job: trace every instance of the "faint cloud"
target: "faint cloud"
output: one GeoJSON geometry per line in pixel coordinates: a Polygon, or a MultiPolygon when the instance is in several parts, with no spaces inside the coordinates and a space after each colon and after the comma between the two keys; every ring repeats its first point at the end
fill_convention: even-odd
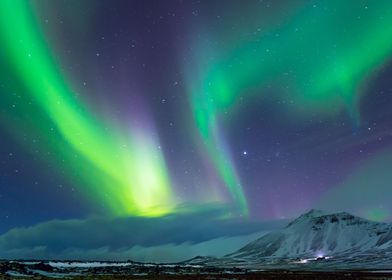
{"type": "Polygon", "coordinates": [[[28,228],[15,228],[0,236],[0,258],[13,259],[67,259],[100,260],[128,260],[163,262],[179,261],[199,255],[213,255],[217,256],[232,252],[246,243],[260,236],[262,232],[278,228],[283,225],[283,221],[273,222],[260,222],[247,219],[223,219],[219,209],[210,209],[200,213],[175,214],[157,218],[134,217],[120,218],[90,218],[82,220],[77,219],[71,220],[56,220],[45,222],[28,228]]]}

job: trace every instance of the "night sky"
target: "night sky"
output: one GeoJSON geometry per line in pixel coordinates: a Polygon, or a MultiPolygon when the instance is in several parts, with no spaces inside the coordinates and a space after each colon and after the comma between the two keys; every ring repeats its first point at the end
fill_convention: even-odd
{"type": "MultiPolygon", "coordinates": [[[[293,218],[311,208],[349,212],[370,219],[381,221],[392,221],[392,27],[392,1],[373,1],[341,0],[316,1],[144,0],[42,0],[38,1],[0,0],[0,206],[0,247],[11,252],[6,257],[25,256],[14,248],[28,252],[27,256],[49,256],[72,247],[87,250],[104,247],[108,250],[84,256],[90,258],[122,249],[122,255],[109,255],[114,258],[128,257],[124,246],[157,246],[165,255],[167,244],[195,246],[216,238],[246,236],[265,229],[267,221],[293,218]],[[107,226],[120,228],[116,234],[109,231],[87,246],[75,244],[72,233],[83,229],[85,238],[107,226]],[[187,224],[171,239],[160,234],[139,239],[152,231],[169,235],[179,231],[179,224],[187,224]],[[46,244],[54,240],[46,236],[60,236],[70,237],[60,245],[46,244]]],[[[198,253],[210,251],[198,247],[198,253]]],[[[145,254],[138,259],[152,259],[145,254]]],[[[157,256],[152,248],[148,253],[157,256]]]]}

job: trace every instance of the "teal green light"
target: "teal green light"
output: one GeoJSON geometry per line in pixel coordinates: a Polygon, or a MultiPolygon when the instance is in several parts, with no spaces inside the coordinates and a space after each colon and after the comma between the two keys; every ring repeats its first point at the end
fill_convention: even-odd
{"type": "MultiPolygon", "coordinates": [[[[219,127],[216,113],[215,101],[206,94],[204,94],[196,90],[192,89],[191,99],[193,104],[194,115],[199,132],[202,139],[203,145],[207,152],[208,156],[213,164],[217,173],[227,188],[235,205],[236,210],[242,215],[248,215],[249,211],[248,206],[241,182],[236,172],[233,161],[227,148],[222,136],[222,132],[219,127]]],[[[204,93],[208,93],[208,91],[203,91],[204,93]]],[[[224,88],[223,83],[222,86],[224,88]]]]}
{"type": "MultiPolygon", "coordinates": [[[[297,118],[303,118],[315,114],[332,117],[343,110],[349,115],[355,128],[360,124],[360,99],[368,82],[377,70],[390,60],[392,52],[392,9],[392,2],[387,0],[374,2],[350,1],[336,1],[321,1],[297,7],[290,18],[281,17],[284,21],[268,25],[255,35],[245,37],[241,35],[252,33],[245,19],[238,24],[239,28],[234,31],[223,23],[214,33],[207,31],[204,37],[210,39],[193,42],[196,53],[193,58],[194,64],[186,66],[187,81],[190,100],[197,129],[207,151],[219,174],[226,184],[234,200],[244,214],[247,210],[247,204],[236,169],[230,158],[230,153],[221,146],[225,140],[223,136],[224,129],[219,120],[228,115],[238,102],[239,97],[249,100],[253,98],[264,98],[273,91],[277,98],[285,101],[287,114],[297,118]],[[231,38],[236,38],[226,45],[220,41],[229,31],[231,38]],[[212,42],[219,42],[219,47],[214,47],[212,42]]],[[[257,16],[262,19],[265,11],[261,11],[257,16]]],[[[253,17],[249,22],[257,20],[253,17]]]]}
{"type": "MultiPolygon", "coordinates": [[[[205,94],[198,94],[196,98],[203,98],[206,94],[214,103],[216,111],[222,112],[233,105],[238,97],[251,89],[262,88],[268,85],[273,85],[275,79],[279,78],[280,86],[289,88],[289,96],[297,101],[298,107],[315,108],[320,110],[331,109],[332,105],[356,106],[357,97],[363,82],[372,75],[372,71],[387,61],[392,49],[392,31],[385,27],[390,25],[392,21],[390,1],[379,1],[368,6],[364,4],[354,4],[349,1],[342,3],[337,1],[321,2],[319,9],[309,6],[302,7],[297,14],[281,26],[272,27],[258,35],[252,40],[237,42],[236,46],[221,53],[214,52],[216,59],[211,63],[203,63],[202,85],[198,88],[205,94]]],[[[203,57],[207,57],[206,53],[202,54],[197,57],[203,61],[203,57]]],[[[257,94],[262,94],[263,90],[258,90],[257,94]]],[[[201,46],[202,51],[207,47],[201,46]]],[[[198,101],[196,105],[202,103],[198,101]]]]}
{"type": "MultiPolygon", "coordinates": [[[[66,164],[69,170],[78,171],[78,176],[85,185],[80,186],[88,199],[101,203],[109,214],[118,215],[132,215],[155,216],[163,215],[173,211],[174,204],[170,180],[163,155],[158,148],[159,140],[152,137],[153,131],[145,129],[140,130],[134,127],[126,128],[130,135],[126,137],[119,133],[105,129],[100,121],[91,115],[88,110],[74,95],[71,88],[67,84],[53,59],[31,11],[28,1],[20,0],[5,0],[0,2],[0,40],[5,61],[9,67],[8,71],[18,79],[22,85],[18,89],[20,96],[29,96],[34,100],[34,104],[21,108],[19,113],[31,112],[29,123],[37,127],[42,135],[49,134],[56,138],[49,139],[52,150],[56,152],[57,161],[66,164]],[[45,113],[46,123],[39,122],[39,117],[34,115],[34,107],[45,113]],[[56,133],[52,133],[49,128],[54,129],[56,133]]],[[[1,98],[6,100],[7,96],[1,98]]]]}

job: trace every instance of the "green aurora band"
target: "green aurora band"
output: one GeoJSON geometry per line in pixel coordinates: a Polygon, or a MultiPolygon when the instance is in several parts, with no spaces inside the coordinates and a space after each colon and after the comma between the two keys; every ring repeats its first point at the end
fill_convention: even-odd
{"type": "MultiPolygon", "coordinates": [[[[2,47],[1,60],[1,67],[6,67],[2,73],[8,73],[9,79],[18,80],[13,88],[2,89],[1,100],[3,104],[16,104],[15,114],[20,116],[20,126],[27,130],[34,126],[36,135],[45,140],[40,148],[49,146],[56,159],[56,164],[60,166],[64,164],[71,174],[78,174],[82,192],[94,203],[103,204],[104,211],[109,215],[132,215],[155,216],[163,215],[172,211],[174,203],[169,176],[163,156],[158,147],[158,140],[153,138],[151,131],[145,131],[148,124],[144,125],[142,130],[131,126],[128,136],[105,129],[101,122],[93,117],[75,96],[63,78],[54,61],[32,13],[27,0],[1,0],[0,5],[0,42],[2,47]],[[18,97],[26,102],[16,100],[10,92],[15,92],[18,97]]],[[[20,131],[13,133],[21,135],[20,131]]]]}
{"type": "MultiPolygon", "coordinates": [[[[288,18],[285,11],[278,11],[277,22],[264,26],[252,36],[243,36],[255,20],[262,19],[264,11],[254,11],[254,15],[240,24],[237,32],[222,24],[215,33],[205,31],[205,38],[217,38],[220,44],[215,48],[201,40],[194,44],[197,51],[194,63],[186,66],[186,82],[193,115],[197,129],[197,141],[201,140],[201,153],[206,154],[216,173],[227,188],[238,212],[243,215],[249,214],[247,199],[231,154],[230,141],[226,136],[223,121],[228,120],[241,98],[247,102],[254,99],[271,97],[285,101],[290,116],[305,118],[314,114],[324,114],[327,118],[345,110],[352,120],[354,130],[360,125],[360,97],[375,72],[390,60],[392,49],[392,12],[392,1],[384,0],[375,2],[331,0],[298,6],[288,18]],[[229,37],[234,39],[226,43],[224,39],[228,29],[232,33],[229,37]]],[[[50,150],[50,155],[40,153],[41,158],[56,165],[65,173],[75,177],[81,190],[94,206],[102,205],[103,210],[110,215],[131,215],[160,216],[177,210],[168,169],[152,124],[142,117],[142,126],[127,125],[127,129],[94,115],[68,84],[52,55],[28,1],[20,0],[1,0],[0,5],[0,69],[8,83],[0,89],[0,99],[2,108],[11,108],[0,120],[18,140],[29,134],[41,139],[27,147],[34,155],[36,150],[50,150]]]]}
{"type": "MultiPolygon", "coordinates": [[[[300,118],[316,114],[335,115],[345,108],[352,121],[355,131],[360,124],[359,99],[367,82],[372,77],[376,70],[389,61],[392,51],[392,12],[392,1],[384,0],[374,2],[358,1],[336,1],[321,1],[299,6],[291,17],[279,16],[283,21],[259,29],[257,34],[244,40],[239,34],[250,34],[249,25],[241,21],[238,36],[229,34],[236,39],[230,42],[228,47],[218,39],[229,30],[233,33],[233,29],[224,25],[215,33],[206,37],[215,39],[197,42],[195,48],[198,52],[191,67],[186,67],[188,91],[195,121],[202,141],[218,173],[228,187],[232,197],[243,214],[248,214],[247,202],[234,164],[230,159],[230,152],[224,146],[223,128],[220,119],[227,118],[229,112],[245,94],[253,98],[264,97],[272,92],[280,94],[281,100],[286,100],[289,112],[300,118]],[[217,39],[221,48],[215,49],[211,46],[217,39]]],[[[250,21],[257,17],[261,19],[266,15],[252,15],[250,21]]]]}

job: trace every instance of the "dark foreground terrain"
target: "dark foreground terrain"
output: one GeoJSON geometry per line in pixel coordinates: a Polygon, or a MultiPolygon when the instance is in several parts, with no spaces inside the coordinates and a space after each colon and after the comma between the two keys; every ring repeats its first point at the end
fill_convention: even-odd
{"type": "Polygon", "coordinates": [[[318,271],[284,270],[254,270],[243,268],[228,268],[189,264],[151,264],[131,262],[73,262],[39,261],[0,261],[0,279],[70,279],[74,280],[81,279],[96,279],[100,280],[119,279],[129,280],[144,279],[161,279],[165,280],[188,279],[194,280],[199,279],[213,280],[224,279],[236,280],[247,279],[261,280],[276,279],[286,280],[291,279],[305,280],[318,279],[328,280],[339,279],[392,279],[392,270],[368,270],[364,271],[352,270],[330,272],[318,271]]]}
{"type": "Polygon", "coordinates": [[[40,276],[18,276],[0,275],[0,279],[65,279],[80,280],[84,279],[113,280],[117,280],[124,279],[122,280],[151,279],[174,280],[187,279],[194,280],[198,279],[215,280],[221,279],[234,280],[263,280],[276,279],[287,280],[291,279],[298,280],[328,280],[351,279],[392,279],[392,274],[383,272],[306,272],[274,271],[268,272],[255,272],[222,274],[218,273],[206,274],[188,274],[190,275],[183,274],[179,275],[171,274],[132,275],[93,275],[73,276],[69,275],[65,276],[57,276],[56,278],[39,275],[40,276]]]}

